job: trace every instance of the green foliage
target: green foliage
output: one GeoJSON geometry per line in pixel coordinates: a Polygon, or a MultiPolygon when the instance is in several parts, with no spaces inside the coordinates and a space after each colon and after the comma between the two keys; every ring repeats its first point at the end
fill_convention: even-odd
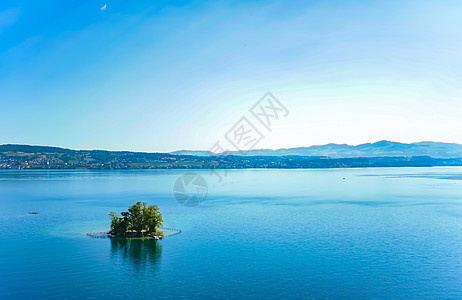
{"type": "Polygon", "coordinates": [[[111,224],[111,233],[112,233],[118,236],[127,235],[141,236],[160,233],[159,229],[162,225],[164,221],[162,215],[159,211],[159,208],[155,205],[148,206],[143,202],[138,202],[130,207],[129,206],[128,212],[121,212],[122,217],[119,217],[115,212],[111,212],[110,215],[112,219],[111,224]]]}
{"type": "Polygon", "coordinates": [[[146,203],[137,202],[137,203],[131,206],[128,210],[130,215],[131,227],[130,229],[139,232],[141,232],[146,226],[144,213],[146,209],[146,203]]]}
{"type": "Polygon", "coordinates": [[[116,235],[124,235],[127,230],[128,224],[127,224],[125,219],[121,217],[117,216],[118,215],[114,212],[112,212],[109,214],[112,218],[111,225],[111,232],[115,234],[116,235]]]}

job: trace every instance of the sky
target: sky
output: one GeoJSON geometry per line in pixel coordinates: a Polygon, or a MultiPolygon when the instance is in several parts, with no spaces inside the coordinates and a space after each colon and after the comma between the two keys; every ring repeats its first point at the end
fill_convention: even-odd
{"type": "Polygon", "coordinates": [[[254,148],[285,148],[336,143],[356,144],[386,140],[404,142],[433,141],[462,143],[462,1],[270,1],[215,0],[211,1],[116,0],[20,1],[1,0],[0,5],[0,144],[10,143],[57,146],[78,149],[132,150],[153,152],[162,151],[209,149],[218,141],[227,149],[233,149],[225,136],[243,116],[264,136],[254,148]],[[289,112],[272,123],[270,132],[248,111],[269,91],[289,112]]]}

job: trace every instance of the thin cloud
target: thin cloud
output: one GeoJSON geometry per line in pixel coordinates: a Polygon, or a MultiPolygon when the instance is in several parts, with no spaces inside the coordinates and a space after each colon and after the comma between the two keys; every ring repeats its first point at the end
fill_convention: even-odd
{"type": "Polygon", "coordinates": [[[107,4],[104,4],[100,9],[100,10],[105,11],[107,7],[107,4]]]}

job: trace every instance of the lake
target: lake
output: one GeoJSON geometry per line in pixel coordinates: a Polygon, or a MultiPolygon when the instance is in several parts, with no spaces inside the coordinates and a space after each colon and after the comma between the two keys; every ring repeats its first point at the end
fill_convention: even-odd
{"type": "Polygon", "coordinates": [[[196,299],[221,298],[236,299],[257,298],[403,298],[462,298],[462,167],[442,168],[391,168],[292,170],[229,170],[219,183],[217,175],[204,170],[128,170],[124,171],[50,170],[0,170],[0,299],[44,299],[48,298],[101,299],[181,298],[196,299]],[[165,219],[165,227],[181,229],[183,233],[158,241],[100,239],[88,237],[85,233],[109,230],[109,211],[122,212],[137,201],[158,205],[165,219]],[[207,196],[198,206],[182,206],[172,195],[176,180],[184,173],[198,173],[207,183],[207,196]]]}

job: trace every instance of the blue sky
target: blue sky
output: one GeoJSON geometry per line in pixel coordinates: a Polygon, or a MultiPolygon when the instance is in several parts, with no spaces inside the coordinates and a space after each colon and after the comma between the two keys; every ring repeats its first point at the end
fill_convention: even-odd
{"type": "Polygon", "coordinates": [[[82,1],[7,1],[0,1],[0,143],[19,143],[60,146],[83,149],[170,151],[181,149],[208,149],[234,125],[265,92],[270,91],[289,109],[289,116],[279,121],[256,148],[274,148],[304,146],[334,142],[355,144],[386,139],[404,142],[429,140],[462,143],[462,1],[267,1],[150,1],[146,0],[82,1]],[[106,3],[106,10],[99,9],[106,3]]]}

